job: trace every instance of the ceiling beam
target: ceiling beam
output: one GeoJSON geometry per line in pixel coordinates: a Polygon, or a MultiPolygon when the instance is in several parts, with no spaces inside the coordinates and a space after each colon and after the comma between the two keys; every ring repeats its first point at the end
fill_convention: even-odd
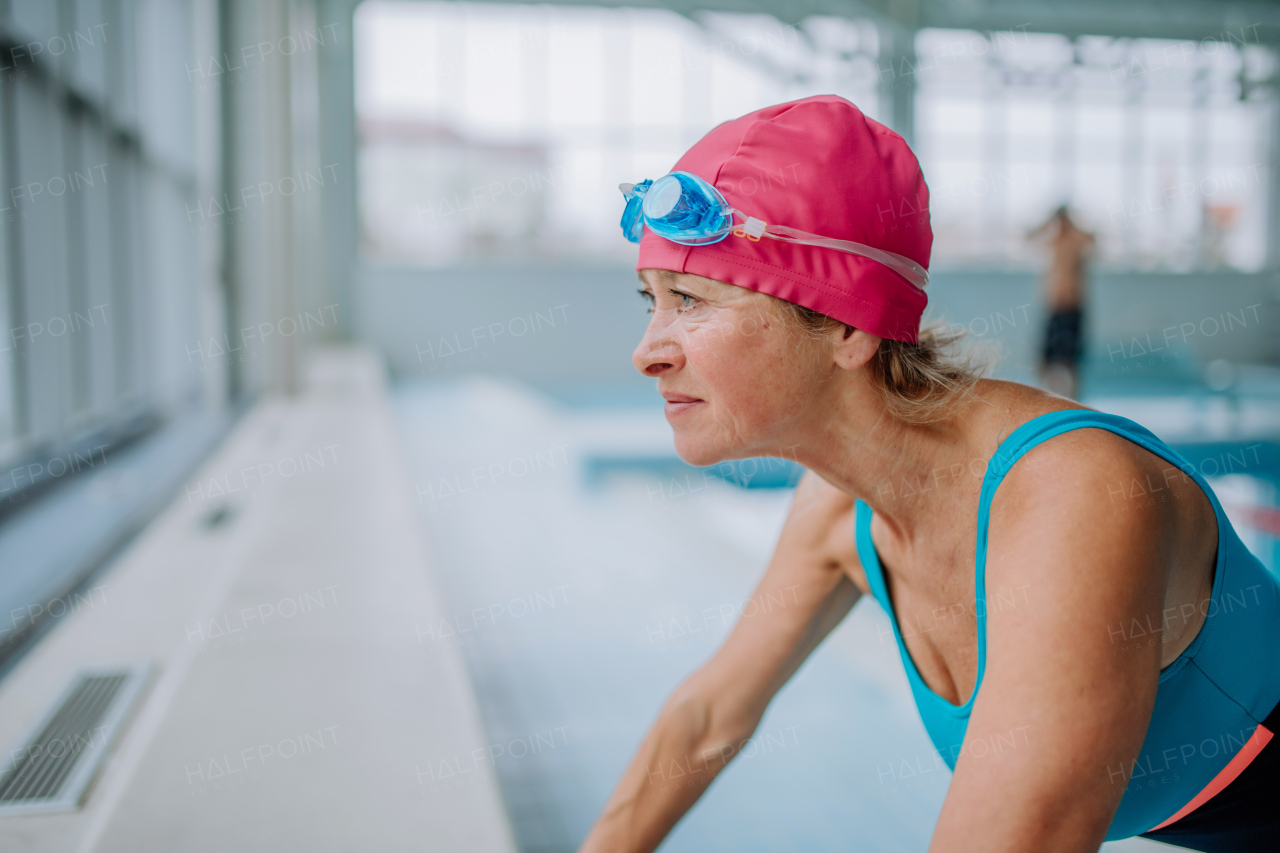
{"type": "MultiPolygon", "coordinates": [[[[1012,30],[1057,33],[1072,37],[1082,35],[1193,40],[1213,40],[1280,45],[1280,5],[1272,0],[873,0],[698,0],[555,0],[559,5],[664,8],[692,18],[700,11],[768,14],[787,24],[795,24],[812,15],[870,19],[881,25],[897,25],[909,31],[928,27],[969,29],[987,32],[1012,30]]],[[[545,2],[541,0],[513,0],[517,2],[545,2]]]]}

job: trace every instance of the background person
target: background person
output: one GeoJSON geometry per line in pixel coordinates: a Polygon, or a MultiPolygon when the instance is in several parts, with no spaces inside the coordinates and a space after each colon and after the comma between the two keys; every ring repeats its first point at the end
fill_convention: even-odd
{"type": "Polygon", "coordinates": [[[1095,245],[1094,235],[1079,228],[1070,217],[1067,206],[1062,204],[1051,215],[1047,221],[1027,234],[1029,239],[1047,238],[1051,257],[1049,267],[1043,279],[1043,293],[1048,312],[1048,318],[1040,368],[1041,383],[1052,392],[1071,399],[1076,399],[1078,388],[1078,371],[1087,280],[1087,256],[1095,245]]]}

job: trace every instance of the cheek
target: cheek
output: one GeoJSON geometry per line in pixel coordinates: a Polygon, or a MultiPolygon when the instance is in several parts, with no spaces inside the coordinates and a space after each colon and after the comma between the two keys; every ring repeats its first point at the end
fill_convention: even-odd
{"type": "Polygon", "coordinates": [[[803,387],[811,378],[807,353],[773,321],[766,326],[749,316],[734,322],[728,320],[707,325],[696,331],[697,341],[690,355],[690,362],[712,400],[743,414],[758,412],[766,414],[774,408],[792,406],[804,397],[803,387]]]}
{"type": "Polygon", "coordinates": [[[769,348],[758,327],[750,318],[740,319],[730,315],[717,318],[700,325],[691,331],[686,351],[690,361],[700,379],[709,386],[707,390],[727,395],[759,376],[769,361],[769,348]]]}

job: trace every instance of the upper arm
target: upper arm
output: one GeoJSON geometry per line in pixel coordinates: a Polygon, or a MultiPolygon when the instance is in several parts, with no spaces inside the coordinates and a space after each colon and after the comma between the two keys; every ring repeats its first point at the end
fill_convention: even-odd
{"type": "Polygon", "coordinates": [[[1113,512],[1106,487],[1130,465],[1123,453],[1080,453],[1082,435],[1076,431],[1016,465],[993,502],[985,587],[1023,589],[1012,605],[987,597],[987,664],[931,850],[1097,851],[1124,792],[1124,777],[1107,772],[1117,766],[1128,767],[1142,746],[1158,687],[1160,652],[1158,645],[1117,655],[1113,628],[1141,613],[1160,610],[1164,586],[1161,516],[1113,512]]]}
{"type": "Polygon", "coordinates": [[[727,639],[710,661],[686,683],[686,688],[697,691],[709,701],[709,726],[718,732],[751,733],[772,698],[816,647],[845,616],[861,595],[848,574],[858,570],[853,542],[853,499],[807,470],[797,486],[795,498],[768,567],[727,639]]]}

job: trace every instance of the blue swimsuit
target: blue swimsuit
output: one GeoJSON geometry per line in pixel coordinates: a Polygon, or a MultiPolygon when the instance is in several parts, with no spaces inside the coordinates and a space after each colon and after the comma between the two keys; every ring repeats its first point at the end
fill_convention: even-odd
{"type": "MultiPolygon", "coordinates": [[[[1217,520],[1219,539],[1211,598],[1202,608],[1206,619],[1190,646],[1160,674],[1156,702],[1138,760],[1106,769],[1111,782],[1125,791],[1105,838],[1109,841],[1138,835],[1207,851],[1280,851],[1280,745],[1267,745],[1280,719],[1276,711],[1280,698],[1280,582],[1243,545],[1209,486],[1188,462],[1143,427],[1125,418],[1088,410],[1064,410],[1041,415],[1016,428],[997,449],[985,472],[978,509],[975,574],[978,663],[974,693],[964,705],[956,706],[936,694],[923,682],[908,652],[885,586],[881,566],[870,535],[871,508],[862,501],[856,503],[855,540],[871,591],[889,616],[916,703],[931,740],[953,771],[984,673],[986,649],[985,563],[990,505],[995,492],[1012,465],[1034,446],[1061,433],[1082,428],[1106,429],[1171,462],[1196,482],[1211,501],[1217,520]]],[[[1121,654],[1137,643],[1160,642],[1162,625],[1136,620],[1131,624],[1112,628],[1112,639],[1121,654]]],[[[1159,481],[1137,492],[1160,489],[1159,481]]]]}

